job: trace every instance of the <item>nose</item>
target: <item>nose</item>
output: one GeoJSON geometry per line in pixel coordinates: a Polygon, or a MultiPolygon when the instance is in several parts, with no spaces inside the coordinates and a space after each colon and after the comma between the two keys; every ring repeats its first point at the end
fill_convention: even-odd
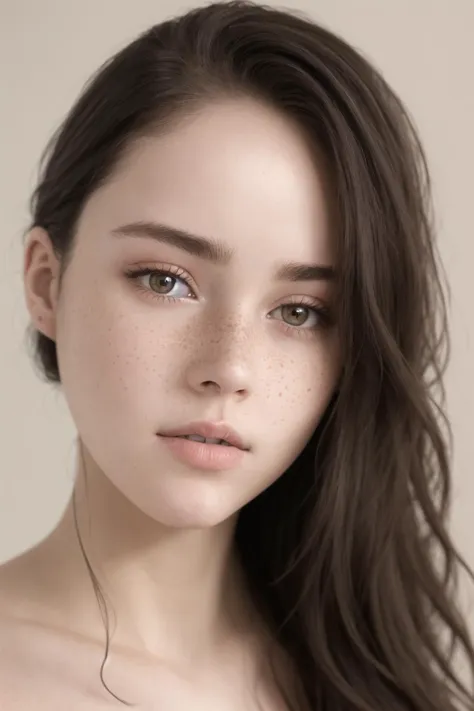
{"type": "Polygon", "coordinates": [[[208,362],[194,363],[188,370],[187,378],[189,386],[196,392],[200,394],[218,395],[237,395],[242,398],[249,393],[249,380],[245,368],[236,363],[219,364],[208,362]]]}
{"type": "Polygon", "coordinates": [[[188,366],[186,372],[187,386],[197,393],[211,396],[220,395],[237,396],[241,398],[247,396],[251,392],[252,367],[250,361],[250,348],[246,338],[240,338],[236,330],[221,338],[211,338],[205,341],[202,347],[188,366]]]}

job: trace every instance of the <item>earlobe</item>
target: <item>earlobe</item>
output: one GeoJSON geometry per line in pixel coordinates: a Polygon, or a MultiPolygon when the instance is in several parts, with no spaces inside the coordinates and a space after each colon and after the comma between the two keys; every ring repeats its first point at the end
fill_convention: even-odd
{"type": "Polygon", "coordinates": [[[24,255],[24,287],[26,303],[34,328],[52,340],[55,340],[56,332],[56,317],[60,264],[55,254],[48,234],[43,228],[34,227],[28,235],[24,255]]]}

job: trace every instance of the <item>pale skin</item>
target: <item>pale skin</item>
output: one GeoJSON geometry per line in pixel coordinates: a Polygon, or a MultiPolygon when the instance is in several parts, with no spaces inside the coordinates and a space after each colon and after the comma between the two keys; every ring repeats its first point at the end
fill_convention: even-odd
{"type": "MultiPolygon", "coordinates": [[[[271,680],[260,671],[264,633],[245,589],[231,544],[239,509],[273,483],[299,454],[319,423],[341,375],[337,325],[326,326],[315,308],[334,308],[334,284],[329,280],[297,281],[275,278],[284,263],[334,266],[328,183],[322,165],[317,165],[302,135],[290,121],[265,106],[241,99],[213,104],[167,135],[148,137],[135,146],[107,183],[91,197],[82,212],[74,254],[59,291],[59,264],[45,230],[33,228],[25,248],[24,281],[27,306],[35,328],[57,342],[63,392],[78,430],[78,451],[75,489],[79,524],[85,551],[116,616],[111,618],[112,644],[104,678],[113,692],[139,709],[229,711],[240,709],[286,710],[271,680]],[[251,446],[237,469],[202,473],[176,460],[155,434],[161,430],[197,420],[227,421],[251,446]],[[230,258],[219,264],[156,238],[113,235],[120,226],[139,221],[165,224],[222,243],[230,258]],[[172,269],[168,299],[158,298],[157,283],[151,277],[128,278],[126,271],[145,265],[158,271],[172,269]],[[297,324],[290,308],[302,304],[297,324]]],[[[0,567],[0,707],[11,711],[122,708],[101,686],[99,674],[105,643],[103,623],[76,535],[71,503],[55,530],[37,546],[0,567]]]]}

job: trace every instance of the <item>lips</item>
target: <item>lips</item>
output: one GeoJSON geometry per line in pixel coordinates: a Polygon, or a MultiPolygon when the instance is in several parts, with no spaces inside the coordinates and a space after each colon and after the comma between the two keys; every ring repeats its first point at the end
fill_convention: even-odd
{"type": "Polygon", "coordinates": [[[243,439],[231,426],[226,423],[200,422],[194,422],[172,429],[163,431],[158,434],[164,437],[182,437],[196,435],[202,438],[214,440],[225,440],[230,446],[244,451],[248,451],[249,447],[243,439]]]}
{"type": "Polygon", "coordinates": [[[176,437],[189,440],[199,442],[205,444],[214,444],[228,446],[233,446],[227,441],[222,439],[212,438],[206,438],[199,435],[193,435],[176,435],[176,437]]]}

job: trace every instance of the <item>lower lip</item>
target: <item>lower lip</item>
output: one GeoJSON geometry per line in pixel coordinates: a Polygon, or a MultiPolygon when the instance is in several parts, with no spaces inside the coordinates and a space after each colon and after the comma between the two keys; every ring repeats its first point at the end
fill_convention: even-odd
{"type": "Polygon", "coordinates": [[[245,451],[232,446],[203,443],[178,437],[169,437],[159,435],[159,439],[166,444],[176,458],[188,465],[201,470],[214,471],[228,470],[236,467],[243,459],[245,451]]]}

